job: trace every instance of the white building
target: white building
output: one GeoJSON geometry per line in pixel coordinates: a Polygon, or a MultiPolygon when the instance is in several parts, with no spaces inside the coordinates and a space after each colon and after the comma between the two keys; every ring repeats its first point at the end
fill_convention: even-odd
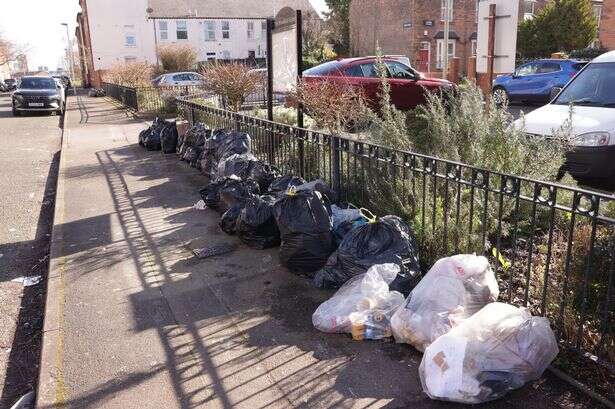
{"type": "Polygon", "coordinates": [[[100,71],[111,68],[115,64],[127,62],[142,62],[157,64],[156,47],[166,44],[188,44],[197,51],[199,61],[262,59],[266,58],[266,18],[273,17],[284,7],[299,9],[311,15],[317,15],[308,0],[79,0],[82,10],[77,17],[77,35],[90,75],[90,82],[96,84],[100,81],[100,71]]]}

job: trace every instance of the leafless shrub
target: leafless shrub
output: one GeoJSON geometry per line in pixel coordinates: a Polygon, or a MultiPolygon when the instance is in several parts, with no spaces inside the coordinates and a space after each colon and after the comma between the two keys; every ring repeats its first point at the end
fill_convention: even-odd
{"type": "Polygon", "coordinates": [[[157,54],[163,70],[166,72],[185,71],[193,70],[197,62],[197,53],[190,45],[180,45],[175,44],[171,45],[165,45],[158,47],[157,54]]]}
{"type": "Polygon", "coordinates": [[[261,75],[256,72],[251,71],[248,67],[240,63],[220,64],[215,63],[208,66],[201,72],[204,77],[204,88],[208,91],[221,96],[228,107],[234,111],[238,111],[245,100],[247,96],[263,88],[261,75]]]}
{"type": "Polygon", "coordinates": [[[367,107],[365,103],[365,99],[362,93],[351,86],[328,80],[321,80],[323,81],[311,82],[301,81],[291,93],[290,98],[295,101],[302,103],[306,111],[317,123],[321,127],[328,129],[330,132],[337,133],[352,127],[365,120],[367,107]]]}
{"type": "Polygon", "coordinates": [[[152,67],[148,64],[144,62],[131,63],[117,64],[103,74],[103,81],[124,86],[130,87],[151,86],[152,67]]]}

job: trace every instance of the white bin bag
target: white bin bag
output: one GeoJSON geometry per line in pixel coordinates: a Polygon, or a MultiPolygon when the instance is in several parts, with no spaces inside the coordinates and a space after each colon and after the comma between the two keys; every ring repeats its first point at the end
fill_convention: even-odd
{"type": "Polygon", "coordinates": [[[390,319],[393,314],[404,302],[404,298],[401,293],[389,290],[389,285],[397,276],[400,270],[399,266],[395,264],[374,265],[364,274],[357,275],[349,280],[335,293],[333,297],[321,304],[314,313],[312,319],[314,327],[321,331],[329,333],[351,333],[354,339],[358,340],[369,339],[379,339],[392,336],[390,325],[390,319]]]}
{"type": "Polygon", "coordinates": [[[481,403],[499,398],[512,390],[519,388],[528,382],[539,378],[558,353],[557,342],[547,319],[542,317],[534,317],[525,309],[501,303],[491,303],[458,326],[432,343],[425,351],[419,370],[420,377],[424,392],[433,399],[473,404],[481,403]]]}
{"type": "Polygon", "coordinates": [[[441,335],[445,334],[454,327],[489,303],[497,301],[499,294],[498,283],[486,257],[471,255],[457,255],[438,260],[421,281],[413,290],[407,299],[403,307],[397,310],[391,321],[393,334],[397,342],[410,344],[422,351],[441,335]]]}

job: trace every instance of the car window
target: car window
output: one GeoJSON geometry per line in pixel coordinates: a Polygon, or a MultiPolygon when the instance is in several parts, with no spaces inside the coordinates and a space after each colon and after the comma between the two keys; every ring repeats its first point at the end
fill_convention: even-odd
{"type": "Polygon", "coordinates": [[[197,74],[190,74],[190,77],[192,81],[201,81],[202,79],[202,77],[197,74]]]}
{"type": "Polygon", "coordinates": [[[584,70],[579,73],[559,95],[553,104],[564,105],[574,104],[576,105],[600,107],[615,107],[615,63],[594,63],[588,65],[584,70]]]}
{"type": "Polygon", "coordinates": [[[537,64],[535,63],[531,63],[522,66],[516,71],[515,75],[521,77],[529,75],[535,74],[537,70],[537,64]]]}
{"type": "Polygon", "coordinates": [[[190,80],[187,74],[175,74],[177,75],[173,75],[173,81],[188,81],[190,80]]]}
{"type": "Polygon", "coordinates": [[[587,62],[579,62],[581,63],[576,63],[572,65],[572,68],[576,71],[580,71],[586,64],[587,66],[587,62]]]}
{"type": "MultiPolygon", "coordinates": [[[[365,63],[360,65],[364,77],[373,78],[378,78],[380,77],[375,63],[365,63]]],[[[388,71],[384,65],[385,72],[386,70],[385,74],[388,78],[390,76],[388,71]]]]}
{"type": "Polygon", "coordinates": [[[395,62],[387,61],[386,64],[390,72],[392,78],[399,79],[406,79],[411,80],[416,78],[414,73],[410,68],[399,62],[395,62]]]}
{"type": "Polygon", "coordinates": [[[43,77],[35,77],[31,78],[23,78],[19,87],[27,89],[55,89],[57,86],[55,80],[51,78],[43,77]]]}
{"type": "Polygon", "coordinates": [[[344,70],[344,75],[351,77],[363,77],[364,75],[363,71],[360,65],[354,65],[349,67],[344,70]]]}
{"type": "Polygon", "coordinates": [[[561,66],[557,63],[549,62],[544,62],[539,65],[537,73],[541,74],[550,73],[556,72],[561,70],[561,66]]]}
{"type": "Polygon", "coordinates": [[[330,75],[341,69],[341,63],[337,61],[330,61],[304,71],[303,73],[307,75],[319,76],[326,75],[330,75]]]}

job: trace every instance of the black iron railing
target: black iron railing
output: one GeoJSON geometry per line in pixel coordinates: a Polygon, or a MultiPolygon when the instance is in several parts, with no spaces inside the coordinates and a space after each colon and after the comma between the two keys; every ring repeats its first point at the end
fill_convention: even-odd
{"type": "MultiPolygon", "coordinates": [[[[225,103],[224,99],[210,94],[201,85],[179,86],[147,87],[129,87],[108,83],[103,83],[103,87],[107,95],[136,111],[155,114],[176,113],[175,97],[191,95],[199,95],[202,101],[206,101],[211,105],[224,107],[225,103]]],[[[242,110],[248,110],[256,107],[265,107],[267,99],[265,89],[260,89],[247,97],[242,105],[242,110]]],[[[285,95],[281,94],[274,94],[274,104],[279,105],[285,103],[285,95]]]]}
{"type": "Polygon", "coordinates": [[[426,269],[441,257],[464,252],[484,254],[491,258],[500,284],[500,300],[529,308],[532,312],[549,318],[562,345],[590,357],[613,371],[615,360],[614,308],[615,248],[615,196],[568,186],[504,174],[420,154],[396,150],[352,139],[276,123],[204,105],[190,97],[178,98],[178,107],[191,122],[202,121],[212,128],[233,129],[251,134],[253,152],[258,158],[278,167],[282,172],[301,176],[309,180],[321,177],[338,192],[341,201],[370,208],[381,215],[394,214],[402,216],[412,224],[420,244],[422,265],[426,269]]]}

